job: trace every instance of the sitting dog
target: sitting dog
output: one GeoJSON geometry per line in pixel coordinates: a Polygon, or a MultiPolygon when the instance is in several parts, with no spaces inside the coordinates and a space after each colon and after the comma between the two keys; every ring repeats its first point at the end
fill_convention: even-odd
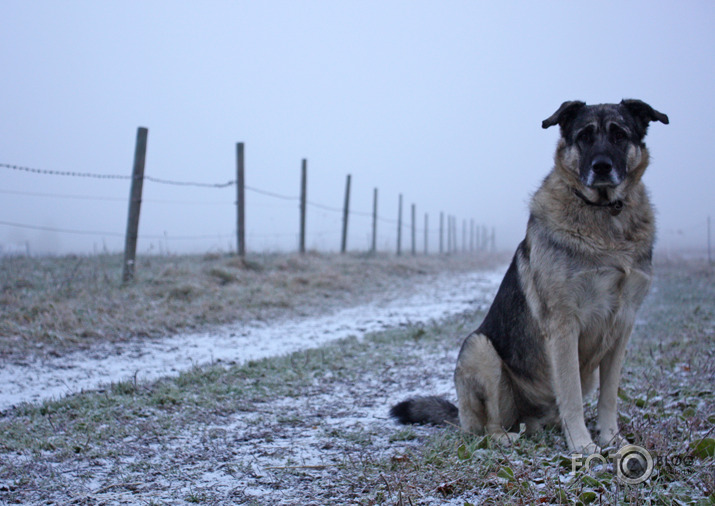
{"type": "Polygon", "coordinates": [[[531,200],[526,236],[519,245],[489,311],[478,329],[466,337],[459,354],[454,376],[459,408],[438,397],[413,397],[392,407],[390,414],[402,423],[458,423],[464,431],[492,434],[497,438],[512,438],[522,422],[530,432],[560,422],[570,450],[588,454],[601,451],[591,437],[584,420],[583,397],[598,384],[598,445],[620,445],[617,417],[617,394],[626,346],[634,324],[636,313],[649,289],[652,275],[652,254],[655,232],[654,214],[642,178],[650,159],[644,140],[650,122],[669,123],[668,117],[640,100],[624,100],[617,104],[587,105],[579,100],[566,102],[541,124],[544,129],[559,124],[561,136],[555,153],[555,165],[531,200]]]}

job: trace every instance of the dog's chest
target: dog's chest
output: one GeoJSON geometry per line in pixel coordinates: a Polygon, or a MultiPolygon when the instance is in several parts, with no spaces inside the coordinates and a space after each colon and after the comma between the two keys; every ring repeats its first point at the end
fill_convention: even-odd
{"type": "Polygon", "coordinates": [[[575,313],[580,323],[579,353],[584,359],[600,355],[612,346],[615,340],[623,337],[633,324],[637,311],[649,289],[651,278],[650,274],[641,269],[619,266],[598,268],[581,276],[578,284],[578,289],[574,293],[575,313]]]}

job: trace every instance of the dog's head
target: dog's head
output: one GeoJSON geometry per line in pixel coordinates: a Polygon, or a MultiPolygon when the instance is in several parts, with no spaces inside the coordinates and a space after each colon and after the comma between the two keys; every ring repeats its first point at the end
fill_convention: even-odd
{"type": "Polygon", "coordinates": [[[659,121],[665,124],[669,123],[668,117],[640,100],[623,100],[618,104],[587,105],[580,101],[565,101],[554,114],[542,122],[542,127],[546,128],[558,124],[561,130],[561,138],[557,155],[557,163],[586,188],[603,194],[610,193],[624,183],[630,176],[639,178],[647,164],[647,155],[644,157],[645,145],[643,141],[650,122],[659,121]]]}

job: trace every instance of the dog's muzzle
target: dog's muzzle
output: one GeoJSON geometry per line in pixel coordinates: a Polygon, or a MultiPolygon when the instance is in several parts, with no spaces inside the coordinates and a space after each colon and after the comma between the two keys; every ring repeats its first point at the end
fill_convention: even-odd
{"type": "Polygon", "coordinates": [[[622,181],[615,167],[611,158],[605,155],[597,155],[592,161],[590,170],[585,183],[587,186],[596,188],[603,187],[614,187],[619,185],[622,181]]]}

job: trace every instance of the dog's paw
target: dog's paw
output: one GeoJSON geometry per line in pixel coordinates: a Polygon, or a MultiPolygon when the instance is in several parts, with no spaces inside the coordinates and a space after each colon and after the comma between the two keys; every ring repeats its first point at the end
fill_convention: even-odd
{"type": "Polygon", "coordinates": [[[602,448],[606,448],[618,450],[626,445],[630,444],[626,439],[619,434],[616,434],[610,437],[603,435],[599,435],[598,441],[602,448]]]}
{"type": "Polygon", "coordinates": [[[630,444],[627,439],[617,434],[610,439],[606,438],[599,438],[598,442],[604,450],[612,450],[616,452],[625,446],[627,446],[630,444]]]}
{"type": "Polygon", "coordinates": [[[578,453],[583,455],[600,454],[602,453],[602,448],[591,441],[587,441],[582,443],[573,445],[572,450],[574,453],[578,453]]]}
{"type": "Polygon", "coordinates": [[[490,435],[492,441],[503,446],[509,447],[520,437],[520,433],[502,431],[498,432],[492,433],[490,435]]]}

